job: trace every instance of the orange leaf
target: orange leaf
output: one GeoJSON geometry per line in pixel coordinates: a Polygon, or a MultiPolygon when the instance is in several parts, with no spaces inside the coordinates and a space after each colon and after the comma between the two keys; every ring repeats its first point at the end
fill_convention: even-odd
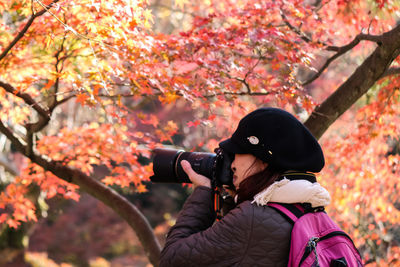
{"type": "Polygon", "coordinates": [[[77,95],[76,98],[76,102],[80,103],[83,107],[84,106],[86,101],[89,97],[88,95],[83,93],[83,94],[81,93],[77,95]]]}
{"type": "Polygon", "coordinates": [[[7,219],[8,215],[9,214],[4,213],[2,214],[0,214],[0,223],[2,223],[7,219]]]}
{"type": "Polygon", "coordinates": [[[21,224],[17,221],[12,219],[8,219],[7,222],[7,224],[12,228],[16,228],[14,229],[19,228],[17,227],[21,224]]]}
{"type": "Polygon", "coordinates": [[[48,90],[54,85],[55,81],[53,80],[49,80],[47,84],[42,88],[43,91],[47,91],[48,90]]]}
{"type": "Polygon", "coordinates": [[[142,193],[147,192],[147,189],[145,185],[141,184],[139,184],[136,188],[137,192],[142,193]]]}

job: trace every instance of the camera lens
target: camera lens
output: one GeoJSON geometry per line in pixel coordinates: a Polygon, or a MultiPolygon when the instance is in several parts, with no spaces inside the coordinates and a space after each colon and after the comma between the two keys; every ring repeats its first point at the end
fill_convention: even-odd
{"type": "Polygon", "coordinates": [[[175,166],[176,160],[179,155],[184,152],[183,150],[163,149],[154,149],[153,169],[154,175],[150,178],[152,182],[176,183],[180,183],[179,182],[175,173],[175,166]]]}
{"type": "Polygon", "coordinates": [[[155,156],[153,160],[153,169],[154,175],[150,178],[152,182],[175,183],[191,183],[187,175],[184,171],[181,166],[181,161],[186,160],[190,163],[194,171],[207,177],[207,178],[211,178],[215,169],[216,154],[211,153],[199,152],[184,152],[183,150],[165,149],[155,149],[154,152],[155,156]]]}
{"type": "MultiPolygon", "coordinates": [[[[187,175],[184,171],[181,165],[181,160],[186,160],[190,163],[192,167],[195,172],[205,176],[210,179],[212,178],[214,168],[214,164],[216,156],[215,154],[202,152],[182,152],[178,157],[176,161],[175,170],[176,176],[180,179],[184,180],[184,182],[190,181],[187,175]]],[[[182,180],[178,182],[183,182],[182,180]]]]}

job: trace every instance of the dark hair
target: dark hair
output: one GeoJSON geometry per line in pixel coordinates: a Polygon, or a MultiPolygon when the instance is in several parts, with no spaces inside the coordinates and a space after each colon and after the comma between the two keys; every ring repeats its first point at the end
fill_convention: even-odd
{"type": "Polygon", "coordinates": [[[280,177],[283,172],[275,168],[271,165],[268,165],[264,170],[254,174],[250,176],[245,179],[239,184],[239,188],[237,191],[237,204],[247,200],[252,200],[255,195],[271,185],[280,177]]]}

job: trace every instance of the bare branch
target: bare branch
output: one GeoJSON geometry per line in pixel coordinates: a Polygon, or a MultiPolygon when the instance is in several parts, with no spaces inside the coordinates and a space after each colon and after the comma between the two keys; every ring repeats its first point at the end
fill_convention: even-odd
{"type": "Polygon", "coordinates": [[[359,42],[363,40],[375,42],[379,45],[381,45],[383,41],[383,37],[380,35],[358,34],[353,41],[346,45],[341,47],[327,45],[326,43],[319,41],[314,41],[299,29],[292,25],[288,20],[286,16],[281,9],[280,13],[283,20],[287,27],[288,27],[294,32],[299,35],[301,39],[308,43],[312,43],[314,42],[321,45],[325,46],[327,51],[333,51],[337,53],[330,57],[321,68],[318,72],[314,74],[311,78],[302,84],[304,86],[308,85],[318,78],[322,74],[325,69],[327,69],[331,62],[332,62],[339,57],[354,48],[359,42]]]}
{"type": "Polygon", "coordinates": [[[360,33],[362,34],[358,34],[353,41],[346,45],[341,47],[335,46],[327,46],[326,49],[327,51],[342,52],[344,51],[344,53],[350,50],[356,46],[360,41],[370,41],[375,42],[379,45],[381,45],[383,41],[383,36],[381,35],[376,35],[364,34],[360,33]]]}
{"type": "Polygon", "coordinates": [[[0,87],[2,87],[8,92],[15,95],[20,98],[23,99],[26,104],[30,105],[33,109],[37,111],[39,115],[46,119],[50,120],[49,112],[42,108],[29,94],[23,93],[20,92],[11,85],[7,83],[0,81],[0,87]]]}
{"type": "Polygon", "coordinates": [[[6,136],[19,151],[25,152],[25,147],[17,137],[13,134],[11,130],[6,127],[2,122],[1,120],[0,122],[0,132],[6,136]]]}
{"type": "Polygon", "coordinates": [[[60,105],[77,96],[75,95],[72,95],[65,97],[61,100],[55,102],[49,107],[49,111],[52,113],[55,108],[60,105]]]}
{"type": "Polygon", "coordinates": [[[318,40],[314,41],[299,29],[294,26],[291,24],[282,10],[280,10],[280,13],[283,20],[286,26],[294,32],[299,35],[301,39],[308,43],[312,43],[314,42],[318,44],[322,45],[327,48],[325,49],[328,51],[341,52],[345,51],[344,53],[356,46],[361,40],[363,40],[375,42],[379,45],[381,44],[383,40],[381,35],[370,35],[368,30],[368,34],[362,34],[357,35],[353,41],[347,45],[342,47],[335,46],[331,46],[325,43],[318,40]]]}
{"type": "Polygon", "coordinates": [[[251,93],[251,89],[250,86],[246,80],[248,77],[253,71],[260,62],[261,60],[261,54],[259,51],[259,56],[260,56],[257,61],[248,71],[245,75],[245,76],[242,80],[238,80],[241,81],[245,85],[249,94],[251,93]]]}
{"type": "Polygon", "coordinates": [[[270,94],[270,92],[247,92],[249,91],[243,92],[224,92],[224,91],[222,92],[209,95],[208,95],[203,96],[206,98],[210,98],[215,97],[221,95],[241,96],[266,96],[270,94]]]}
{"type": "Polygon", "coordinates": [[[63,69],[63,63],[68,57],[68,55],[63,55],[65,56],[60,57],[61,54],[64,50],[64,46],[66,39],[67,33],[65,33],[62,40],[60,47],[56,52],[54,56],[56,58],[55,69],[57,73],[61,73],[63,69]],[[59,65],[61,62],[61,67],[59,67],[59,65]]]}
{"type": "MultiPolygon", "coordinates": [[[[280,10],[280,14],[286,26],[298,35],[300,36],[300,38],[306,42],[311,43],[313,43],[313,40],[304,33],[299,29],[292,25],[287,18],[282,9],[280,10]]],[[[318,44],[322,44],[322,45],[326,46],[324,43],[317,41],[318,44]]]]}
{"type": "MultiPolygon", "coordinates": [[[[15,45],[25,34],[28,30],[32,24],[35,19],[40,16],[46,13],[47,9],[42,9],[42,10],[36,13],[33,13],[28,20],[24,27],[17,35],[13,40],[5,49],[0,55],[0,61],[2,60],[15,45]]],[[[55,3],[59,1],[60,0],[53,0],[48,6],[48,8],[51,8],[55,3]]]]}
{"type": "Polygon", "coordinates": [[[318,72],[313,75],[310,79],[303,83],[302,82],[302,86],[305,86],[311,83],[319,77],[321,76],[325,69],[327,69],[330,64],[336,59],[346,53],[352,49],[360,43],[360,41],[364,40],[373,41],[378,43],[378,45],[381,45],[383,40],[382,36],[378,36],[363,34],[358,34],[353,41],[346,45],[341,47],[332,46],[328,46],[326,49],[330,51],[336,51],[337,53],[330,57],[321,68],[318,72]]]}
{"type": "MultiPolygon", "coordinates": [[[[30,105],[33,109],[37,111],[39,115],[38,121],[34,123],[28,123],[25,125],[26,131],[26,146],[24,147],[26,155],[33,155],[34,137],[34,133],[39,131],[43,129],[47,125],[50,120],[50,112],[45,110],[28,94],[17,91],[14,87],[9,84],[0,81],[0,86],[4,88],[8,92],[15,95],[20,98],[23,99],[26,104],[30,105]]],[[[11,140],[11,137],[8,138],[11,140]]],[[[3,129],[4,131],[7,129],[3,129]]]]}
{"type": "MultiPolygon", "coordinates": [[[[247,92],[249,91],[243,92],[233,92],[221,91],[223,92],[208,95],[204,95],[205,98],[211,98],[220,95],[229,95],[246,96],[244,95],[251,96],[265,96],[271,94],[268,92],[247,92]]],[[[99,94],[98,97],[111,98],[130,97],[139,96],[136,94],[125,94],[111,95],[99,94]]],[[[156,93],[152,95],[146,94],[142,94],[141,96],[143,97],[158,96],[162,95],[162,93],[156,93]]],[[[183,94],[179,92],[174,92],[179,96],[183,96],[183,94]]],[[[237,81],[243,82],[243,80],[236,79],[239,80],[237,81]]],[[[71,98],[76,96],[77,95],[72,95],[71,98]]]]}
{"type": "MultiPolygon", "coordinates": [[[[270,94],[269,92],[251,92],[247,91],[243,92],[235,92],[224,91],[217,93],[213,94],[205,95],[202,97],[209,98],[210,98],[221,95],[242,96],[266,96],[270,94]]],[[[111,98],[131,97],[138,96],[138,94],[123,94],[111,95],[103,94],[99,94],[95,96],[106,98],[108,98],[113,99],[111,98]]],[[[159,96],[163,95],[163,93],[159,92],[151,95],[147,94],[141,94],[140,96],[144,97],[159,96]]],[[[114,85],[127,86],[134,86],[134,84],[115,84],[114,82],[114,85]]],[[[237,81],[243,82],[243,80],[239,78],[231,77],[227,74],[228,77],[232,79],[239,80],[237,81]]],[[[179,96],[183,96],[183,94],[178,91],[174,93],[179,96]]],[[[77,96],[75,95],[71,95],[70,98],[77,96]]],[[[153,87],[153,89],[160,90],[154,87],[153,87]]]]}
{"type": "Polygon", "coordinates": [[[237,51],[234,50],[230,52],[232,53],[232,54],[236,56],[247,58],[257,59],[266,60],[270,61],[274,59],[273,57],[269,57],[261,55],[247,54],[243,54],[237,51]]]}
{"type": "Polygon", "coordinates": [[[247,90],[247,93],[250,94],[251,94],[251,90],[250,86],[246,80],[246,78],[242,79],[239,79],[237,78],[235,79],[243,83],[245,86],[247,90]]]}
{"type": "MultiPolygon", "coordinates": [[[[61,57],[60,56],[61,54],[64,50],[64,44],[66,39],[67,33],[65,33],[59,49],[57,51],[54,56],[56,59],[56,61],[54,65],[57,75],[56,79],[54,83],[54,91],[53,100],[51,104],[49,105],[49,109],[50,115],[54,109],[60,104],[62,104],[58,101],[57,100],[57,96],[59,88],[60,78],[59,78],[64,68],[64,63],[67,58],[73,54],[67,54],[61,57]],[[60,64],[61,62],[61,67],[59,66],[60,64]]],[[[62,103],[66,102],[69,98],[68,99],[64,99],[63,98],[62,103]]]]}
{"type": "MultiPolygon", "coordinates": [[[[34,152],[33,153],[34,143],[34,130],[32,129],[34,125],[29,123],[25,125],[26,131],[26,142],[27,142],[25,151],[25,155],[28,157],[30,157],[34,152]]],[[[48,123],[44,124],[45,125],[48,123]]]]}
{"type": "Polygon", "coordinates": [[[384,78],[392,75],[396,75],[400,74],[400,67],[394,67],[389,69],[382,75],[381,79],[382,78],[384,78]]]}

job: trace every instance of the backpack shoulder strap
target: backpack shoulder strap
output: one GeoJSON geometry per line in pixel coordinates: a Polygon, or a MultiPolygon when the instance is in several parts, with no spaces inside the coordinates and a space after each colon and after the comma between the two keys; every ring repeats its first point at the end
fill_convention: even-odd
{"type": "Polygon", "coordinates": [[[276,210],[291,223],[294,224],[299,218],[305,214],[305,211],[303,207],[299,204],[293,204],[279,203],[271,202],[267,204],[267,205],[275,209],[276,210]]]}

